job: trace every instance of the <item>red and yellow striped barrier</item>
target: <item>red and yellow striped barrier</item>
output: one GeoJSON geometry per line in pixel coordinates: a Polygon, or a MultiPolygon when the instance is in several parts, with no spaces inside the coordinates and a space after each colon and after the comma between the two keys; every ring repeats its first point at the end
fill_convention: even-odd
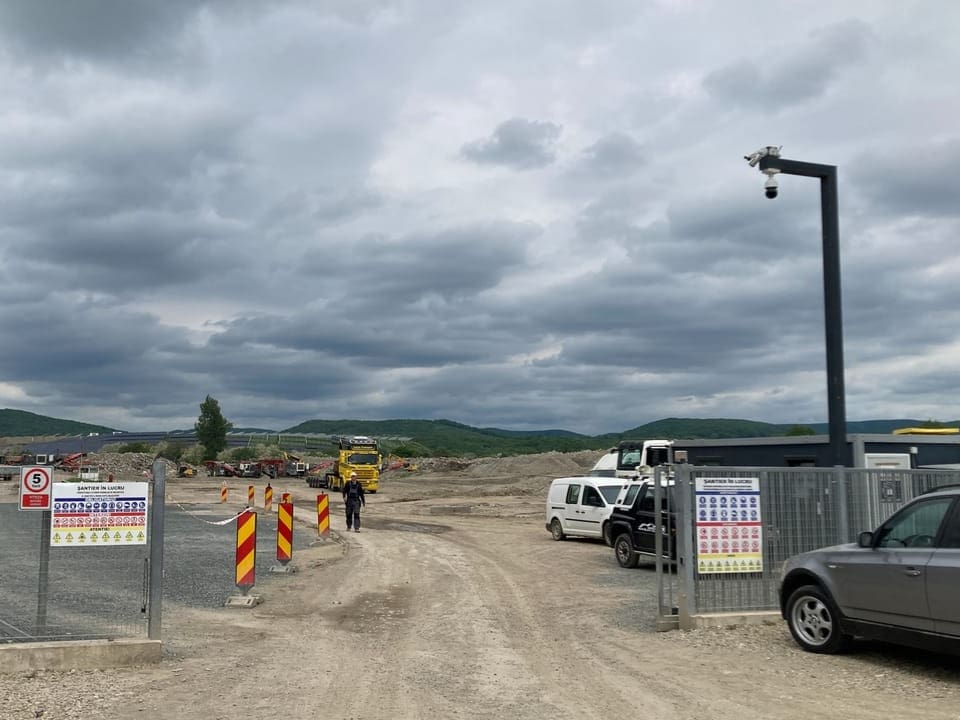
{"type": "Polygon", "coordinates": [[[292,525],[294,508],[293,503],[287,502],[282,502],[278,504],[277,529],[277,552],[276,556],[281,565],[286,565],[292,558],[292,548],[293,530],[292,525]]]}
{"type": "Polygon", "coordinates": [[[227,502],[227,484],[225,480],[222,483],[220,495],[221,501],[223,503],[227,502]]]}
{"type": "Polygon", "coordinates": [[[253,485],[248,485],[248,506],[253,507],[255,504],[255,489],[253,485]]]}
{"type": "Polygon", "coordinates": [[[317,495],[317,522],[318,536],[323,537],[329,537],[330,531],[329,504],[329,500],[326,494],[321,493],[317,495]]]}
{"type": "Polygon", "coordinates": [[[256,537],[257,513],[249,509],[240,513],[237,518],[236,565],[236,585],[245,594],[255,583],[256,537]]]}
{"type": "Polygon", "coordinates": [[[273,494],[273,490],[270,484],[268,483],[265,488],[264,493],[264,505],[265,509],[269,511],[272,510],[273,494]]]}

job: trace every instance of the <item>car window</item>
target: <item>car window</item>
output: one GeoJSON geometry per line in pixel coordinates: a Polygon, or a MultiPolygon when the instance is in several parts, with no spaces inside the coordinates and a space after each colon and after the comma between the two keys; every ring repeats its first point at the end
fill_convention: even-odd
{"type": "Polygon", "coordinates": [[[933,547],[945,515],[953,502],[953,498],[937,498],[919,502],[907,507],[888,521],[878,532],[877,546],[889,548],[916,547],[933,547]]]}
{"type": "Polygon", "coordinates": [[[945,525],[939,546],[945,548],[960,548],[960,502],[955,507],[953,511],[949,516],[945,525]]]}
{"type": "Polygon", "coordinates": [[[578,500],[580,492],[580,485],[571,484],[568,487],[565,503],[570,504],[576,504],[578,500]]]}
{"type": "Polygon", "coordinates": [[[611,485],[609,486],[601,486],[599,489],[600,494],[602,495],[607,504],[613,504],[616,500],[621,488],[619,485],[611,485]]]}
{"type": "Polygon", "coordinates": [[[629,506],[633,504],[642,486],[643,485],[638,484],[634,484],[627,489],[623,504],[629,506]]]}
{"type": "Polygon", "coordinates": [[[649,490],[641,499],[638,506],[638,511],[649,512],[654,512],[655,506],[654,497],[652,491],[649,490]]]}
{"type": "Polygon", "coordinates": [[[606,503],[605,503],[600,494],[595,488],[589,486],[585,486],[584,489],[582,505],[604,507],[606,503]]]}

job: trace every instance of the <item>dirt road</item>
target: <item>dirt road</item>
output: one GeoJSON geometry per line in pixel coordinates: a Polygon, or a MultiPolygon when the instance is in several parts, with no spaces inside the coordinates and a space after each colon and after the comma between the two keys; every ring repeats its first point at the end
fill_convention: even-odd
{"type": "MultiPolygon", "coordinates": [[[[397,477],[369,501],[361,534],[345,533],[338,502],[334,504],[335,541],[303,550],[294,557],[300,573],[272,582],[264,603],[253,609],[188,610],[165,605],[165,659],[158,667],[0,677],[1,718],[32,718],[42,709],[44,719],[125,720],[132,717],[167,719],[270,718],[411,719],[426,718],[665,718],[960,718],[960,663],[880,646],[839,658],[816,657],[796,650],[782,626],[735,630],[657,633],[651,629],[652,572],[620,570],[606,546],[591,542],[553,542],[542,524],[542,494],[549,477],[447,477],[437,473],[397,477]]],[[[174,500],[189,500],[201,483],[169,485],[174,500]]],[[[292,488],[305,508],[315,490],[292,488]]]]}

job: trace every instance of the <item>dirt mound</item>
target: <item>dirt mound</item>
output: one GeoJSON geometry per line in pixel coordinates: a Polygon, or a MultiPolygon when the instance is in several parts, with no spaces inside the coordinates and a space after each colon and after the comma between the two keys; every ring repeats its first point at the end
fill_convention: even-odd
{"type": "Polygon", "coordinates": [[[591,468],[600,455],[599,451],[590,450],[573,453],[552,452],[529,455],[476,459],[466,470],[466,474],[479,477],[508,476],[517,477],[558,477],[583,474],[591,468]]]}

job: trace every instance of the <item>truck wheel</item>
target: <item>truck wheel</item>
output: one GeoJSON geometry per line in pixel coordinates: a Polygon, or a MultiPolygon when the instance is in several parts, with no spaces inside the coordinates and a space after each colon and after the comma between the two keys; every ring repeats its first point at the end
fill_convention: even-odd
{"type": "Polygon", "coordinates": [[[803,650],[814,653],[829,654],[841,652],[849,648],[852,638],[841,631],[839,613],[831,597],[821,587],[814,585],[807,585],[799,588],[790,595],[786,605],[786,616],[789,629],[794,639],[803,650]]]}
{"type": "Polygon", "coordinates": [[[630,569],[638,567],[639,562],[639,557],[634,549],[630,535],[626,533],[622,533],[616,539],[613,545],[617,562],[621,567],[630,569]]]}
{"type": "Polygon", "coordinates": [[[563,531],[562,525],[558,519],[554,518],[551,523],[550,529],[552,538],[556,541],[563,541],[566,537],[563,531]]]}

